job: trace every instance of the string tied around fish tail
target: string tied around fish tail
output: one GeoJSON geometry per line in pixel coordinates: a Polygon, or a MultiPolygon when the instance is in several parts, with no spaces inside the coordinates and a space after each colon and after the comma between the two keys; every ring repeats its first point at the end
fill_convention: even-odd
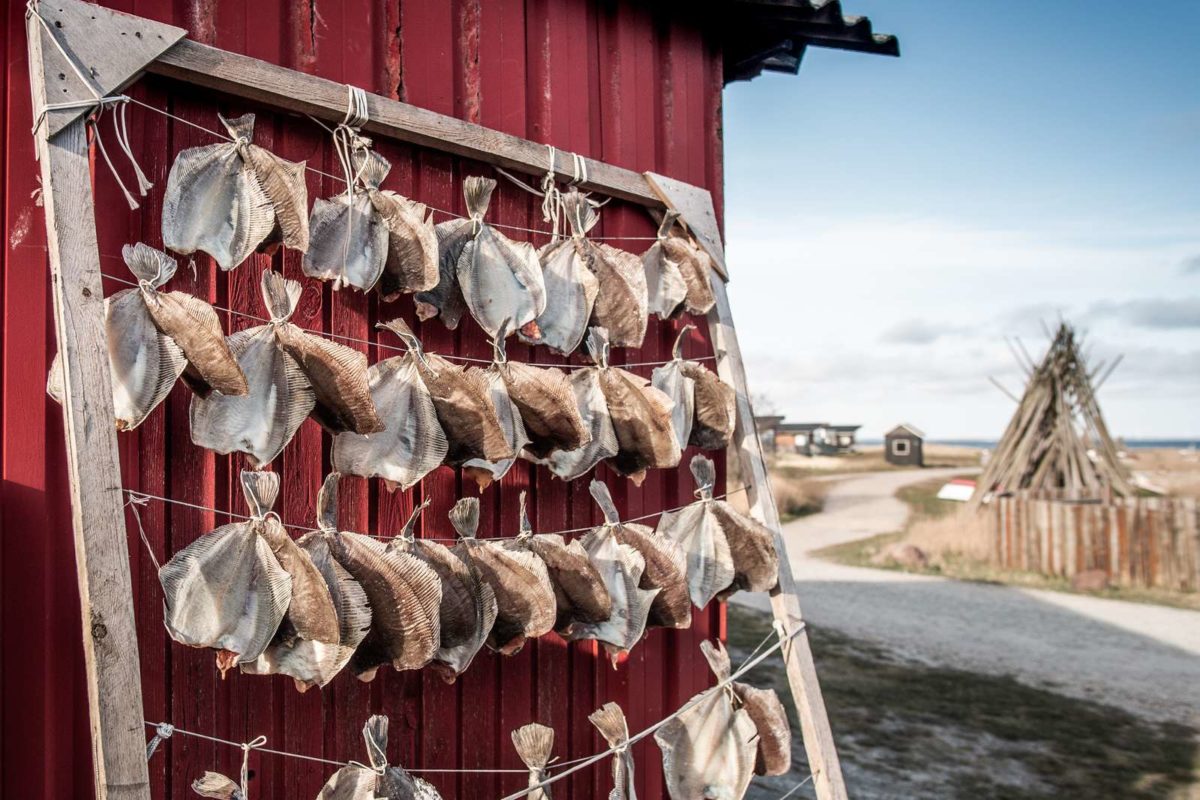
{"type": "Polygon", "coordinates": [[[151,759],[161,743],[170,738],[175,732],[174,726],[169,723],[162,722],[157,724],[154,735],[147,745],[146,754],[147,762],[151,759]]]}
{"type": "Polygon", "coordinates": [[[243,752],[240,775],[240,786],[243,797],[248,797],[249,758],[252,750],[264,747],[268,741],[266,735],[260,735],[249,741],[239,745],[243,752]]]}

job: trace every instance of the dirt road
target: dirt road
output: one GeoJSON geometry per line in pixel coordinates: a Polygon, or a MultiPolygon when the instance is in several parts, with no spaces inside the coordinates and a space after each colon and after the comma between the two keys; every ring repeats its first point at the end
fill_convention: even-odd
{"type": "MultiPolygon", "coordinates": [[[[1012,588],[835,564],[809,556],[809,551],[902,528],[908,508],[892,496],[903,485],[964,472],[951,469],[867,474],[840,481],[831,489],[823,512],[783,526],[805,617],[815,626],[823,626],[928,663],[989,674],[1010,675],[1027,684],[1118,706],[1148,718],[1200,725],[1200,612],[1047,591],[1012,588]]],[[[745,604],[767,609],[765,596],[736,594],[745,604]]]]}

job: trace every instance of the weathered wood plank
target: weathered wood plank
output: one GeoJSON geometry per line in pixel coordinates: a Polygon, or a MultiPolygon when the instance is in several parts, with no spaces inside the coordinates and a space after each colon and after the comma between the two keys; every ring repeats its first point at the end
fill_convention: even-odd
{"type": "MultiPolygon", "coordinates": [[[[305,74],[250,57],[228,52],[185,39],[181,40],[147,67],[147,71],[331,122],[339,122],[344,118],[347,101],[347,85],[305,74]]],[[[368,94],[370,122],[363,126],[365,131],[532,175],[544,175],[548,164],[547,146],[376,94],[368,94]]],[[[638,172],[585,158],[589,178],[580,187],[650,207],[660,208],[664,205],[638,172]]],[[[560,150],[554,159],[557,174],[572,176],[572,158],[560,150]]]]}
{"type": "MultiPolygon", "coordinates": [[[[137,640],[122,499],[120,469],[104,323],[104,307],[85,123],[76,119],[50,141],[44,129],[37,136],[56,328],[63,372],[63,409],[78,579],[82,612],[84,653],[97,799],[149,798],[137,640]]],[[[39,28],[28,28],[30,76],[35,108],[48,103],[43,61],[43,39],[39,28]]]]}

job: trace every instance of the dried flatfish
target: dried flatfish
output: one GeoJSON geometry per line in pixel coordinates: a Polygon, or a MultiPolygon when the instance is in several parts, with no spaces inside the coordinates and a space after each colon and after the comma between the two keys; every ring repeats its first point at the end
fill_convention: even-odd
{"type": "Polygon", "coordinates": [[[606,328],[609,332],[611,346],[618,347],[637,348],[642,346],[648,326],[648,320],[646,276],[640,258],[636,255],[600,242],[597,246],[597,256],[590,263],[599,281],[599,288],[592,315],[592,325],[606,328]]]}
{"type": "Polygon", "coordinates": [[[437,574],[419,559],[391,548],[370,536],[337,530],[337,488],[340,475],[335,472],[327,477],[318,496],[318,518],[320,529],[313,537],[325,541],[334,559],[362,586],[371,609],[370,629],[350,660],[350,668],[361,680],[371,681],[380,666],[390,664],[397,670],[420,669],[432,660],[440,645],[439,609],[442,597],[442,585],[437,574]]]}
{"type": "Polygon", "coordinates": [[[512,655],[520,651],[527,639],[537,638],[551,631],[554,626],[557,606],[553,588],[545,562],[533,552],[508,548],[498,543],[476,539],[479,517],[479,502],[477,498],[465,498],[458,501],[450,512],[450,519],[461,539],[453,550],[467,555],[478,568],[484,580],[494,591],[498,609],[495,622],[487,641],[489,647],[505,655],[512,655]]]}
{"type": "Polygon", "coordinates": [[[665,394],[674,404],[672,411],[672,426],[681,449],[687,447],[691,434],[695,410],[695,381],[684,374],[681,353],[681,346],[684,335],[695,326],[687,325],[680,331],[673,348],[673,359],[655,369],[652,374],[651,384],[665,394]]]}
{"type": "Polygon", "coordinates": [[[646,565],[642,556],[635,548],[621,543],[617,537],[614,524],[607,522],[584,535],[581,543],[603,580],[610,596],[611,614],[603,621],[594,623],[578,621],[568,633],[569,640],[592,639],[602,642],[615,667],[620,656],[627,653],[644,634],[652,603],[660,590],[639,588],[646,565]]]}
{"type": "Polygon", "coordinates": [[[431,289],[417,293],[414,298],[417,316],[422,322],[438,316],[449,330],[455,330],[467,308],[457,279],[457,262],[473,232],[473,222],[468,219],[452,219],[435,225],[438,253],[438,278],[435,286],[431,289]]]}
{"type": "Polygon", "coordinates": [[[221,800],[247,800],[247,796],[238,784],[228,777],[216,772],[206,771],[202,777],[195,780],[191,785],[192,791],[203,797],[221,800]]]}
{"type": "Polygon", "coordinates": [[[163,203],[162,228],[164,247],[183,254],[205,251],[226,271],[236,267],[265,242],[282,241],[289,249],[307,251],[309,236],[304,162],[289,162],[252,143],[255,115],[249,114],[230,120],[219,118],[234,141],[184,150],[177,156],[169,175],[163,203]]]}
{"type": "MultiPolygon", "coordinates": [[[[333,468],[341,473],[382,478],[389,490],[410,488],[446,460],[448,444],[438,419],[434,402],[420,374],[417,363],[423,356],[418,341],[407,353],[373,364],[367,372],[372,401],[386,426],[384,431],[368,435],[344,432],[334,437],[331,457],[333,468]]],[[[408,345],[416,340],[402,334],[401,338],[408,345]]]]}
{"type": "Polygon", "coordinates": [[[659,239],[665,257],[677,264],[680,272],[687,286],[684,307],[688,313],[700,315],[707,314],[716,302],[711,283],[713,264],[712,257],[690,237],[681,233],[674,233],[659,239]]]}
{"type": "Polygon", "coordinates": [[[573,629],[576,622],[601,623],[610,618],[613,604],[604,580],[579,540],[566,542],[561,534],[533,534],[525,508],[525,492],[520,493],[520,534],[507,548],[527,550],[540,557],[546,565],[554,591],[557,608],[555,630],[565,636],[573,629]]]}
{"type": "Polygon", "coordinates": [[[737,706],[732,692],[727,689],[711,689],[694,697],[688,702],[694,705],[668,721],[655,734],[654,739],[662,751],[664,774],[667,791],[672,800],[695,800],[699,798],[743,798],[753,776],[757,747],[757,728],[747,711],[737,706]]]}
{"type": "Polygon", "coordinates": [[[530,456],[536,463],[547,465],[553,474],[566,480],[573,480],[585,474],[601,462],[616,455],[620,450],[600,379],[600,368],[590,367],[573,370],[569,378],[577,409],[589,436],[587,443],[573,450],[559,450],[542,459],[530,456]]]}
{"type": "Polygon", "coordinates": [[[493,364],[483,372],[487,387],[491,405],[502,428],[506,443],[512,455],[495,461],[477,458],[469,459],[463,463],[463,474],[475,480],[481,492],[493,482],[503,478],[515,462],[517,456],[529,442],[520,409],[510,395],[506,378],[509,366],[505,360],[502,332],[495,342],[493,364]]]}
{"type": "Polygon", "coordinates": [[[662,320],[672,318],[682,312],[687,295],[688,285],[683,276],[679,264],[668,255],[665,244],[670,231],[678,217],[678,212],[669,210],[665,214],[657,234],[657,241],[642,255],[642,262],[646,277],[648,298],[648,313],[655,314],[662,320]]]}
{"type": "Polygon", "coordinates": [[[431,211],[424,204],[409,199],[393,191],[377,189],[384,176],[379,174],[378,180],[367,179],[368,195],[376,210],[383,219],[389,232],[387,256],[383,272],[377,287],[384,301],[389,303],[404,293],[422,292],[435,289],[440,281],[439,258],[439,242],[431,211]]]}
{"type": "Polygon", "coordinates": [[[164,622],[171,637],[182,644],[217,650],[217,665],[222,674],[238,663],[254,662],[270,643],[283,618],[292,597],[292,579],[278,561],[267,538],[267,527],[283,528],[277,516],[270,513],[278,494],[279,479],[276,473],[242,471],[240,480],[251,515],[247,521],[225,525],[204,535],[176,553],[158,572],[164,595],[164,622]]]}
{"type": "MultiPolygon", "coordinates": [[[[740,707],[744,708],[754,723],[758,738],[755,773],[759,775],[784,775],[791,769],[791,731],[785,708],[774,690],[755,687],[745,683],[735,681],[729,685],[740,707]]],[[[732,675],[729,655],[719,640],[715,645],[706,640],[701,643],[702,651],[710,665],[719,683],[725,681],[732,675]]]]}
{"type": "Polygon", "coordinates": [[[521,331],[528,340],[540,341],[536,319],[545,310],[547,300],[542,271],[536,250],[529,243],[512,241],[483,221],[496,181],[472,175],[464,180],[464,196],[473,235],[465,244],[456,266],[456,274],[467,308],[486,333],[493,338],[498,336],[502,325],[508,324],[521,331]]]}
{"type": "Polygon", "coordinates": [[[413,776],[399,766],[388,765],[386,752],[388,737],[389,719],[382,715],[373,715],[364,726],[363,732],[369,763],[365,765],[353,762],[337,771],[326,783],[318,796],[318,800],[441,800],[441,796],[433,786],[420,778],[413,776]]]}
{"type": "Polygon", "coordinates": [[[696,481],[699,500],[677,511],[670,511],[662,513],[657,529],[659,534],[678,543],[686,551],[689,595],[696,607],[703,608],[720,592],[731,586],[737,574],[730,545],[722,525],[715,512],[713,496],[716,475],[713,461],[698,455],[691,460],[690,467],[696,481]]]}
{"type": "Polygon", "coordinates": [[[639,582],[640,589],[656,591],[647,621],[647,627],[687,628],[691,623],[691,607],[688,590],[687,557],[682,547],[674,541],[657,533],[650,527],[634,523],[622,523],[607,487],[603,482],[593,480],[588,488],[605,517],[606,525],[611,528],[618,541],[637,550],[643,558],[645,567],[639,582]]]}
{"type": "Polygon", "coordinates": [[[453,683],[468,667],[489,636],[497,617],[497,599],[492,587],[484,580],[480,570],[469,553],[457,548],[453,551],[438,542],[415,537],[415,524],[421,513],[429,504],[428,499],[413,511],[400,537],[393,540],[388,548],[409,554],[427,564],[438,576],[442,584],[440,611],[440,646],[430,666],[446,683],[453,683]]]}
{"type": "Polygon", "coordinates": [[[618,473],[629,477],[637,485],[641,485],[648,468],[671,468],[678,465],[682,452],[671,422],[673,408],[670,398],[643,378],[620,368],[609,366],[607,332],[602,328],[592,328],[588,335],[589,350],[597,364],[597,371],[619,448],[618,453],[608,461],[618,473]]]}
{"type": "Polygon", "coordinates": [[[535,458],[543,458],[557,451],[575,451],[590,442],[590,432],[581,415],[579,406],[569,377],[560,369],[506,361],[503,338],[498,338],[494,345],[496,355],[491,370],[501,377],[506,388],[508,397],[518,410],[527,442],[523,447],[535,458]]]}
{"type": "Polygon", "coordinates": [[[541,338],[535,341],[525,340],[532,344],[543,344],[564,355],[574,352],[582,340],[588,326],[600,284],[589,266],[589,260],[595,257],[592,244],[584,236],[599,221],[595,209],[577,192],[571,192],[566,197],[568,219],[572,233],[570,238],[546,245],[539,254],[546,293],[545,308],[536,320],[541,338]]]}
{"type": "Polygon", "coordinates": [[[765,525],[735,509],[724,500],[713,500],[711,504],[713,512],[725,532],[735,569],[735,577],[730,587],[719,594],[717,598],[724,600],[737,591],[763,592],[770,591],[778,584],[780,565],[774,535],[765,525]]]}
{"type": "Polygon", "coordinates": [[[609,702],[589,715],[589,719],[598,730],[610,747],[616,750],[613,756],[612,769],[614,787],[608,795],[609,800],[636,800],[636,792],[634,776],[634,764],[631,750],[628,746],[630,735],[624,713],[616,703],[609,702]]]}
{"type": "Polygon", "coordinates": [[[354,151],[357,172],[345,191],[330,199],[319,198],[315,201],[309,222],[311,234],[309,247],[303,258],[302,266],[305,276],[332,282],[334,290],[349,286],[364,292],[375,286],[383,272],[388,257],[389,231],[387,224],[371,197],[390,169],[390,165],[382,156],[364,148],[354,151]]]}
{"type": "Polygon", "coordinates": [[[549,777],[546,767],[549,763],[554,741],[554,729],[533,722],[512,731],[511,736],[515,748],[519,757],[529,770],[528,786],[532,789],[524,796],[529,800],[552,800],[549,788],[541,788],[540,784],[549,777]]]}
{"type": "Polygon", "coordinates": [[[707,450],[723,450],[728,446],[734,434],[736,422],[736,394],[733,388],[719,379],[717,375],[696,361],[678,361],[680,373],[693,381],[693,406],[694,414],[688,440],[689,444],[707,450]]]}
{"type": "Polygon", "coordinates": [[[421,377],[429,391],[448,444],[448,450],[444,463],[455,467],[471,459],[498,461],[514,457],[514,453],[492,403],[491,389],[483,370],[474,367],[464,368],[434,354],[425,353],[415,335],[402,319],[380,324],[403,339],[411,351],[417,354],[416,364],[421,377]]]}

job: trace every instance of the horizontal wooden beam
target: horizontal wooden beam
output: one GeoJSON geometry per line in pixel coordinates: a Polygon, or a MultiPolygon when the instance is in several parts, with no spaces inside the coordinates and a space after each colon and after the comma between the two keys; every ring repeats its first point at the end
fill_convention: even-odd
{"type": "MultiPolygon", "coordinates": [[[[347,85],[183,39],[147,66],[146,71],[267,105],[335,123],[344,119],[347,106],[347,85]]],[[[544,145],[375,94],[367,93],[370,121],[362,127],[367,132],[472,159],[529,175],[541,176],[547,171],[549,150],[544,145]]],[[[652,208],[664,207],[640,173],[586,158],[588,178],[580,187],[652,208]]],[[[556,150],[555,173],[568,176],[573,174],[571,156],[556,150]]]]}

